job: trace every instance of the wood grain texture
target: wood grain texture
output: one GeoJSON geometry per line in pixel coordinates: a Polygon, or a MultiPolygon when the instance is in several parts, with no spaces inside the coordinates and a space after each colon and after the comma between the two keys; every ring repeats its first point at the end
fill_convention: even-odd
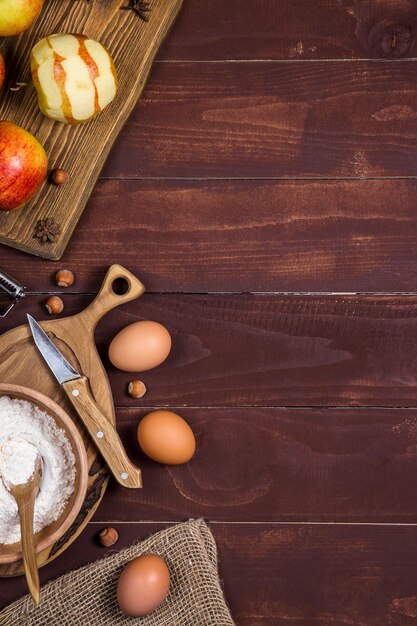
{"type": "MultiPolygon", "coordinates": [[[[109,262],[120,262],[142,278],[149,292],[211,292],[366,291],[417,291],[417,248],[414,241],[417,228],[417,180],[352,181],[207,181],[113,180],[101,181],[95,190],[66,254],[64,264],[75,273],[76,281],[69,291],[94,292],[98,290],[105,269],[109,262]]],[[[57,267],[56,263],[30,257],[5,247],[0,247],[0,266],[13,273],[32,291],[49,291],[57,289],[54,277],[57,267]]]]}
{"type": "Polygon", "coordinates": [[[133,489],[142,488],[141,470],[130,461],[116,429],[99,409],[89,390],[89,381],[84,375],[83,377],[65,382],[62,386],[76,412],[81,418],[83,424],[107,465],[113,477],[124,487],[133,489]]]}
{"type": "MultiPolygon", "coordinates": [[[[116,406],[133,406],[126,392],[128,381],[139,377],[149,388],[141,406],[324,406],[417,406],[417,396],[415,375],[417,347],[417,297],[276,296],[233,296],[145,295],[138,302],[125,305],[115,313],[109,313],[98,325],[95,338],[109,376],[116,406]],[[110,341],[121,328],[139,319],[151,319],[164,324],[172,334],[173,348],[167,360],[160,367],[140,375],[118,371],[108,362],[107,351],[110,341]]],[[[27,311],[38,319],[45,318],[44,309],[45,296],[29,296],[17,305],[15,315],[2,321],[3,331],[24,320],[27,311]]],[[[68,294],[65,298],[65,314],[77,313],[91,300],[87,297],[68,294]]]]}
{"type": "MultiPolygon", "coordinates": [[[[417,229],[417,181],[215,181],[103,181],[96,191],[67,259],[77,272],[77,290],[82,288],[85,275],[101,274],[100,260],[119,260],[141,276],[150,291],[256,291],[416,291],[417,249],[414,242],[417,229]],[[129,206],[123,209],[123,220],[113,208],[125,197],[129,197],[129,206]],[[90,243],[93,237],[99,243],[92,254],[90,243]]],[[[86,284],[85,288],[94,291],[99,283],[95,280],[86,284]]]]}
{"type": "Polygon", "coordinates": [[[280,0],[258,0],[254,2],[211,0],[188,0],[185,4],[175,29],[158,56],[161,61],[195,60],[202,61],[212,60],[255,59],[259,60],[280,59],[300,60],[315,59],[402,58],[416,57],[416,32],[417,19],[413,0],[328,0],[280,0]]]}
{"type": "Polygon", "coordinates": [[[236,527],[216,525],[213,529],[218,544],[220,557],[220,571],[224,579],[225,592],[237,624],[251,626],[276,626],[282,624],[295,626],[412,626],[417,616],[415,582],[416,528],[387,528],[286,526],[277,528],[270,524],[262,528],[244,525],[236,527]]]}
{"type": "Polygon", "coordinates": [[[138,446],[136,433],[140,418],[149,412],[149,408],[117,409],[118,428],[130,458],[142,468],[144,486],[142,491],[121,490],[112,480],[95,519],[111,524],[115,521],[168,520],[203,517],[225,521],[297,521],[415,523],[417,508],[414,495],[417,476],[417,411],[408,409],[291,409],[235,407],[231,409],[173,407],[190,425],[197,438],[197,451],[192,460],[184,466],[164,466],[148,459],[138,446]]]}
{"type": "Polygon", "coordinates": [[[34,134],[45,148],[51,168],[59,167],[68,171],[69,181],[64,187],[58,187],[46,182],[38,195],[21,209],[0,215],[0,242],[34,254],[53,259],[60,259],[80,217],[113,143],[134,107],[146,82],[154,57],[181,7],[182,0],[150,1],[150,22],[144,22],[132,11],[121,11],[122,0],[107,0],[103,2],[74,2],[64,3],[59,0],[52,0],[47,3],[35,25],[20,37],[3,43],[8,71],[0,109],[0,118],[15,122],[34,134]],[[82,32],[102,42],[112,54],[119,76],[118,93],[113,103],[91,122],[75,126],[60,124],[44,117],[38,109],[34,87],[15,92],[7,91],[17,80],[30,83],[29,55],[31,48],[38,39],[55,32],[82,32]],[[38,221],[50,217],[59,225],[61,233],[55,242],[44,243],[35,237],[38,221]]]}
{"type": "MultiPolygon", "coordinates": [[[[380,526],[280,525],[220,524],[209,525],[218,545],[220,572],[226,597],[236,623],[240,626],[275,626],[279,623],[291,626],[387,626],[414,626],[417,613],[417,602],[415,586],[415,572],[417,533],[416,527],[380,526]]],[[[98,524],[90,524],[76,543],[77,548],[67,553],[65,560],[58,560],[40,572],[43,582],[75,568],[110,554],[95,543],[95,536],[102,526],[98,524]]],[[[119,537],[117,548],[123,548],[163,528],[163,524],[151,523],[136,524],[130,523],[117,526],[119,537]]],[[[24,593],[23,579],[15,579],[0,587],[0,606],[24,593]]]]}
{"type": "Polygon", "coordinates": [[[140,376],[151,391],[144,402],[161,405],[206,405],[210,406],[239,405],[378,405],[399,406],[416,405],[416,298],[297,297],[243,296],[149,296],[139,303],[123,307],[116,315],[110,314],[97,329],[96,340],[109,372],[116,404],[126,404],[125,386],[132,377],[109,366],[106,356],[109,341],[120,328],[137,319],[153,319],[167,326],[173,337],[173,349],[166,362],[159,368],[140,376]]]}
{"type": "Polygon", "coordinates": [[[144,96],[130,119],[125,132],[116,145],[103,171],[105,177],[195,177],[199,178],[306,177],[312,178],[343,177],[363,178],[393,176],[417,176],[415,146],[417,137],[416,122],[416,84],[417,60],[403,63],[362,61],[355,62],[265,63],[252,62],[220,63],[161,63],[156,65],[144,96]]]}

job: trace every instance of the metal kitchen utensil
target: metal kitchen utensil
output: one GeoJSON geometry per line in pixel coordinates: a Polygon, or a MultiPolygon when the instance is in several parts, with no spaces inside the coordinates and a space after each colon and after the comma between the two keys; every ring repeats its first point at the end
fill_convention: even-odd
{"type": "Polygon", "coordinates": [[[58,349],[39,324],[31,316],[27,315],[28,322],[36,345],[47,364],[71,402],[97,447],[106,461],[113,475],[120,484],[129,488],[142,488],[141,471],[128,459],[125,449],[115,428],[103,414],[94,399],[90,390],[88,378],[76,370],[71,365],[58,349]]]}
{"type": "Polygon", "coordinates": [[[11,310],[15,305],[17,301],[25,295],[25,287],[18,281],[12,277],[0,268],[0,293],[5,293],[12,301],[2,312],[0,309],[0,317],[5,317],[11,310]]]}

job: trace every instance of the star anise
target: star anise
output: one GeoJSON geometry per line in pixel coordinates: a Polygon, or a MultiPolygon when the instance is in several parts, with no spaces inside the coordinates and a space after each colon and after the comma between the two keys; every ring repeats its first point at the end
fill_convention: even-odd
{"type": "Polygon", "coordinates": [[[150,12],[150,6],[148,1],[142,0],[129,0],[129,4],[122,8],[125,10],[132,10],[136,12],[142,20],[146,22],[150,21],[148,13],[150,12]]]}
{"type": "Polygon", "coordinates": [[[54,222],[52,218],[46,218],[45,220],[41,220],[38,222],[35,237],[41,240],[42,244],[43,243],[51,242],[52,243],[56,241],[61,232],[58,224],[54,222]]]}

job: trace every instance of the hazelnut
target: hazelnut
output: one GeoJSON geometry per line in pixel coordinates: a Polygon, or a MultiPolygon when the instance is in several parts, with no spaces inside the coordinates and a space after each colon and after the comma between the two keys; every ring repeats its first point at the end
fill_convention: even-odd
{"type": "Polygon", "coordinates": [[[49,314],[53,315],[61,313],[63,311],[64,307],[63,301],[57,296],[52,296],[46,301],[45,306],[49,314]]]}
{"type": "Polygon", "coordinates": [[[144,396],[147,390],[145,384],[141,381],[131,381],[128,386],[128,391],[129,395],[133,398],[140,398],[144,396]]]}
{"type": "Polygon", "coordinates": [[[67,287],[71,286],[74,282],[74,273],[69,270],[64,269],[58,271],[55,278],[57,285],[61,287],[67,287]]]}
{"type": "Polygon", "coordinates": [[[118,539],[118,534],[117,530],[111,527],[102,529],[98,536],[99,541],[104,547],[109,547],[115,544],[118,539]]]}
{"type": "Polygon", "coordinates": [[[67,183],[69,179],[68,173],[64,170],[59,168],[55,168],[51,173],[51,179],[54,184],[58,186],[59,186],[63,185],[67,183]]]}

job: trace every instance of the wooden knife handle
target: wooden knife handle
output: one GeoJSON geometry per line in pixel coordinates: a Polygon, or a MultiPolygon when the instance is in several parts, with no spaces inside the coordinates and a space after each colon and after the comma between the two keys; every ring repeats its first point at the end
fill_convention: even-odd
{"type": "Polygon", "coordinates": [[[91,396],[88,380],[85,376],[81,378],[66,382],[62,386],[67,395],[97,447],[103,456],[116,480],[125,487],[134,489],[142,487],[141,471],[128,458],[125,449],[115,428],[101,412],[91,396]]]}

